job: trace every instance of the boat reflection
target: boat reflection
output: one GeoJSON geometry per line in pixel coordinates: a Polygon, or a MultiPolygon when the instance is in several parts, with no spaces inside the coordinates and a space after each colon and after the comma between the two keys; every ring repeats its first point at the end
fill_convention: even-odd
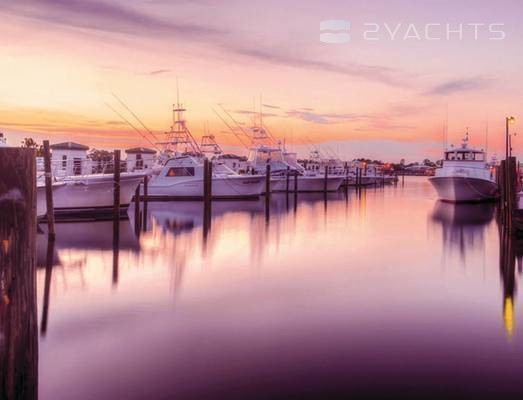
{"type": "Polygon", "coordinates": [[[457,250],[464,261],[467,250],[474,250],[485,246],[485,228],[493,221],[496,207],[494,203],[477,203],[473,204],[461,203],[460,204],[438,201],[435,205],[431,215],[431,220],[434,225],[441,227],[442,241],[444,248],[444,254],[457,250]]]}

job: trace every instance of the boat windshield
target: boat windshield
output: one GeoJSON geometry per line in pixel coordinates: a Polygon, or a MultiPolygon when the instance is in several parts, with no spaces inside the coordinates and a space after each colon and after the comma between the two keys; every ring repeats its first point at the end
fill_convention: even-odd
{"type": "Polygon", "coordinates": [[[485,161],[485,157],[483,152],[475,151],[449,151],[445,153],[445,160],[452,161],[485,161]]]}

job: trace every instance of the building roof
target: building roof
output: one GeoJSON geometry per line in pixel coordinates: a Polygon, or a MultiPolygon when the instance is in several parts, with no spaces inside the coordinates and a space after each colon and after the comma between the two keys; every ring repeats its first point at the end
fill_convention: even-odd
{"type": "Polygon", "coordinates": [[[139,154],[137,153],[146,154],[156,154],[156,151],[152,149],[148,148],[140,147],[135,147],[137,148],[133,148],[125,150],[125,153],[130,154],[139,154]]]}
{"type": "Polygon", "coordinates": [[[85,151],[89,150],[89,147],[84,145],[73,142],[62,142],[64,143],[59,143],[50,145],[50,148],[54,150],[81,150],[85,151]]]}

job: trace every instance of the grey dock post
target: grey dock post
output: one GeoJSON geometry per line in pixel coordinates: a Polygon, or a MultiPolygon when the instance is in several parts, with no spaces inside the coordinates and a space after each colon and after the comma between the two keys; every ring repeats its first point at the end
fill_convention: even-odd
{"type": "Polygon", "coordinates": [[[325,166],[324,179],[324,190],[323,190],[325,195],[327,194],[328,184],[328,168],[329,167],[325,166]]]}
{"type": "Polygon", "coordinates": [[[143,230],[146,231],[147,229],[147,223],[148,203],[148,175],[144,175],[143,186],[143,200],[142,198],[143,205],[143,223],[142,221],[143,230]]]}
{"type": "Polygon", "coordinates": [[[267,164],[266,166],[265,181],[265,191],[266,199],[269,199],[271,194],[271,185],[270,181],[271,175],[271,168],[270,164],[267,164]]]}
{"type": "Polygon", "coordinates": [[[211,218],[212,192],[212,162],[205,158],[204,163],[203,174],[204,172],[203,181],[203,212],[204,232],[204,236],[206,237],[210,226],[211,218]]]}
{"type": "Polygon", "coordinates": [[[113,188],[114,193],[113,216],[115,221],[119,221],[120,215],[120,171],[121,173],[120,166],[120,158],[121,154],[120,150],[114,150],[114,184],[113,188]]]}
{"type": "Polygon", "coordinates": [[[287,166],[286,173],[286,192],[287,196],[289,192],[289,188],[290,184],[289,179],[290,166],[287,166]]]}
{"type": "Polygon", "coordinates": [[[134,199],[135,207],[134,220],[135,218],[135,231],[136,235],[139,235],[141,227],[140,226],[140,185],[138,185],[135,191],[134,199]]]}
{"type": "Polygon", "coordinates": [[[0,290],[0,360],[0,399],[37,399],[38,357],[36,287],[36,154],[34,149],[10,148],[0,148],[0,222],[0,269],[2,276],[0,290]]]}
{"type": "Polygon", "coordinates": [[[44,156],[44,162],[45,180],[46,200],[47,214],[48,234],[49,238],[55,239],[55,226],[54,209],[52,189],[52,175],[51,160],[50,149],[48,140],[43,140],[44,156]]]}

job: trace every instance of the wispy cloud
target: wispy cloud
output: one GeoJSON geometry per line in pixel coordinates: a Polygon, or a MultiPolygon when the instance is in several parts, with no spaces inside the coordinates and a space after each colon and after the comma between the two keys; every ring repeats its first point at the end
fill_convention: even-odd
{"type": "Polygon", "coordinates": [[[270,63],[294,67],[334,73],[352,77],[375,81],[384,84],[394,86],[407,86],[406,82],[397,71],[390,68],[376,65],[370,65],[357,63],[353,63],[341,65],[291,54],[287,51],[259,48],[229,47],[229,49],[240,55],[256,59],[270,63]]]}
{"type": "Polygon", "coordinates": [[[487,87],[491,84],[491,80],[480,77],[473,78],[453,80],[442,83],[435,86],[428,90],[425,94],[435,96],[441,96],[448,95],[461,92],[467,92],[485,89],[487,87]]]}
{"type": "Polygon", "coordinates": [[[19,0],[10,2],[5,2],[2,6],[2,12],[19,15],[26,18],[78,28],[92,29],[107,32],[143,35],[180,34],[200,37],[218,34],[223,32],[217,29],[197,24],[184,23],[171,19],[161,19],[113,1],[109,2],[82,0],[19,0]]]}
{"type": "Polygon", "coordinates": [[[172,72],[172,70],[170,69],[157,69],[159,70],[155,70],[148,72],[148,75],[154,76],[157,75],[161,75],[166,74],[172,72]]]}
{"type": "Polygon", "coordinates": [[[370,117],[364,114],[346,113],[318,113],[311,109],[304,110],[304,109],[287,110],[286,115],[289,117],[303,120],[309,122],[320,124],[330,124],[343,122],[350,121],[360,121],[364,119],[368,119],[370,117]]]}

